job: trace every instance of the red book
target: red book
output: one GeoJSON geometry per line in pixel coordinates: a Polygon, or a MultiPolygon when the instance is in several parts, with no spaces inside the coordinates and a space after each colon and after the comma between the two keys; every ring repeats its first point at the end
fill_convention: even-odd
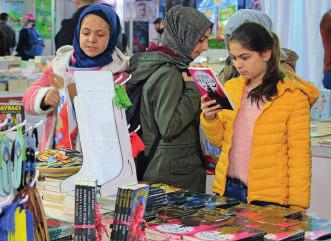
{"type": "Polygon", "coordinates": [[[220,106],[224,109],[228,109],[231,110],[235,109],[234,105],[231,100],[230,100],[223,87],[218,81],[217,79],[211,70],[212,69],[206,68],[202,68],[190,67],[188,69],[194,81],[202,96],[207,94],[209,98],[207,99],[215,99],[220,106]]]}

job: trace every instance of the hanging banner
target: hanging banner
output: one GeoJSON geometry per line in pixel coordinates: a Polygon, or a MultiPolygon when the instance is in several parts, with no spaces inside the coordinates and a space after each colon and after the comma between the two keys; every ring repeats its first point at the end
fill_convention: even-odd
{"type": "Polygon", "coordinates": [[[51,39],[52,37],[52,15],[51,11],[52,1],[50,0],[36,0],[36,28],[41,35],[42,35],[44,39],[51,39]]]}

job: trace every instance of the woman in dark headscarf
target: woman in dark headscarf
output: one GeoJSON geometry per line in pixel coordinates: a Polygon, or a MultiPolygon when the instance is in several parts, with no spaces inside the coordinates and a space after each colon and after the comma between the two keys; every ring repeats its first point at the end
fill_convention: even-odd
{"type": "Polygon", "coordinates": [[[27,91],[23,99],[25,110],[30,114],[47,114],[47,118],[44,136],[39,146],[40,150],[54,148],[63,148],[76,149],[77,132],[77,126],[72,109],[71,99],[75,94],[75,86],[72,82],[73,72],[80,69],[87,70],[111,70],[115,76],[124,71],[128,66],[128,59],[116,47],[120,30],[120,23],[119,18],[111,7],[103,4],[94,4],[89,6],[81,13],[78,25],[74,35],[73,46],[64,46],[59,49],[55,58],[52,63],[52,67],[46,70],[40,79],[33,84],[27,91]],[[62,99],[65,99],[63,104],[62,99]]]}
{"type": "Polygon", "coordinates": [[[196,121],[199,113],[200,94],[191,79],[187,76],[186,72],[190,62],[202,52],[208,49],[208,39],[210,35],[212,24],[203,14],[192,8],[180,6],[176,6],[167,12],[165,20],[164,35],[160,46],[156,46],[149,50],[150,52],[137,54],[132,57],[130,69],[132,73],[132,77],[127,86],[129,92],[142,82],[146,80],[143,87],[140,114],[143,141],[146,145],[145,154],[153,157],[144,171],[143,163],[137,162],[138,178],[142,178],[139,171],[144,172],[143,179],[151,181],[162,182],[186,188],[195,191],[205,192],[205,175],[200,156],[199,141],[199,134],[196,121]],[[154,142],[157,147],[154,153],[150,153],[151,147],[154,142]]]}

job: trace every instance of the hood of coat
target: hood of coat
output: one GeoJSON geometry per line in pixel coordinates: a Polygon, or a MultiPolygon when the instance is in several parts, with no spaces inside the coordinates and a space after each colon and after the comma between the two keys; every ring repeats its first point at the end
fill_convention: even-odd
{"type": "Polygon", "coordinates": [[[313,84],[302,79],[294,73],[292,72],[285,72],[285,78],[277,84],[278,94],[279,95],[280,95],[286,91],[289,90],[295,91],[296,90],[300,90],[307,95],[310,106],[311,108],[317,100],[320,94],[318,88],[313,85],[313,84]]]}
{"type": "MultiPolygon", "coordinates": [[[[278,94],[272,98],[276,98],[282,95],[287,91],[291,91],[300,90],[307,95],[310,106],[311,108],[313,105],[317,100],[320,94],[318,88],[313,85],[313,84],[302,79],[294,73],[290,71],[285,71],[283,70],[285,74],[285,76],[282,81],[278,81],[277,88],[278,94]]],[[[238,93],[244,89],[246,81],[243,77],[239,76],[238,78],[235,78],[228,81],[225,85],[226,86],[231,89],[233,93],[238,93]]],[[[240,106],[240,102],[241,98],[240,96],[235,104],[236,106],[240,106]]]]}
{"type": "Polygon", "coordinates": [[[187,66],[180,60],[176,57],[172,57],[164,53],[157,51],[153,52],[147,52],[135,54],[130,60],[130,66],[128,71],[132,76],[131,80],[127,84],[127,90],[129,91],[140,82],[145,80],[161,66],[167,64],[172,64],[176,66],[179,70],[184,71],[187,69],[187,66]]]}

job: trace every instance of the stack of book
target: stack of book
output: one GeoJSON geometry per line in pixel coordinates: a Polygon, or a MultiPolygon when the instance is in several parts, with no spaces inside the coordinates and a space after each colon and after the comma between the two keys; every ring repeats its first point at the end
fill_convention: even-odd
{"type": "Polygon", "coordinates": [[[115,207],[114,220],[110,241],[120,241],[122,240],[135,241],[140,239],[141,227],[141,223],[143,220],[149,188],[149,185],[143,184],[135,184],[131,185],[128,185],[118,188],[118,190],[115,207]]]}
{"type": "Polygon", "coordinates": [[[75,241],[84,241],[82,240],[94,241],[96,237],[95,220],[96,195],[96,188],[97,182],[94,180],[87,179],[85,180],[76,180],[75,189],[75,206],[74,227],[75,241]]]}
{"type": "Polygon", "coordinates": [[[74,221],[74,192],[61,192],[61,186],[63,179],[57,178],[45,177],[45,180],[37,183],[37,188],[40,193],[45,210],[46,216],[56,219],[73,223],[74,221]]]}
{"type": "Polygon", "coordinates": [[[70,240],[72,239],[72,235],[74,231],[73,224],[68,222],[64,222],[56,219],[50,218],[47,219],[47,223],[50,239],[50,241],[54,241],[63,240],[65,239],[70,240]]]}
{"type": "Polygon", "coordinates": [[[150,211],[153,208],[159,208],[168,205],[168,201],[166,191],[159,187],[150,187],[149,191],[148,196],[146,207],[146,211],[150,211]]]}

